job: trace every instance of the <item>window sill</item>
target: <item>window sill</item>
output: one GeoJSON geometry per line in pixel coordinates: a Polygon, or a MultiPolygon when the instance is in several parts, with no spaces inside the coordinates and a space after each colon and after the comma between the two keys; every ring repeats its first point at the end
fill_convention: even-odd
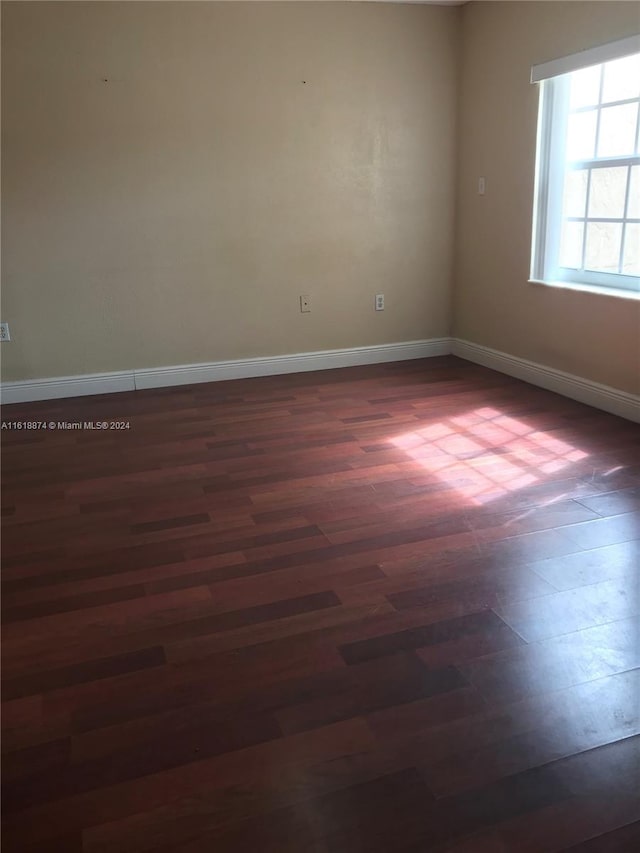
{"type": "Polygon", "coordinates": [[[640,292],[623,289],[619,289],[582,283],[576,283],[561,281],[550,281],[535,279],[528,279],[529,283],[542,286],[570,290],[582,292],[635,301],[640,301],[640,292]]]}

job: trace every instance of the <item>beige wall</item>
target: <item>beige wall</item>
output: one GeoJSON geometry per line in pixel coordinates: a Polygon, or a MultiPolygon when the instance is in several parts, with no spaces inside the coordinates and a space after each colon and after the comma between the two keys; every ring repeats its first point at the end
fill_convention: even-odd
{"type": "Polygon", "coordinates": [[[10,323],[13,341],[2,348],[5,381],[355,346],[441,336],[449,334],[454,202],[456,77],[459,9],[416,5],[277,3],[25,3],[2,4],[3,248],[2,320],[10,323]],[[386,294],[386,311],[375,313],[372,302],[379,291],[386,294]],[[311,295],[312,313],[301,315],[298,295],[311,295]]]}
{"type": "Polygon", "coordinates": [[[640,30],[640,4],[607,2],[475,2],[460,8],[354,3],[26,3],[2,4],[3,258],[2,320],[10,322],[13,342],[2,346],[3,379],[10,380],[209,361],[427,338],[450,333],[452,297],[455,335],[628,391],[640,391],[640,302],[528,284],[537,109],[537,89],[528,83],[530,65],[640,30]],[[298,295],[311,295],[312,313],[299,314],[298,295]],[[385,292],[386,311],[373,312],[373,295],[385,292]],[[475,194],[479,175],[487,177],[487,195],[475,194]],[[457,229],[453,224],[457,165],[457,229]]]}
{"type": "Polygon", "coordinates": [[[460,337],[630,392],[640,392],[640,301],[551,288],[527,283],[529,273],[538,89],[528,83],[531,65],[640,31],[640,4],[633,2],[490,2],[469,4],[462,8],[461,89],[459,122],[458,205],[456,245],[456,283],[454,295],[454,333],[460,337]],[[477,177],[487,176],[486,196],[477,196],[477,177]]]}

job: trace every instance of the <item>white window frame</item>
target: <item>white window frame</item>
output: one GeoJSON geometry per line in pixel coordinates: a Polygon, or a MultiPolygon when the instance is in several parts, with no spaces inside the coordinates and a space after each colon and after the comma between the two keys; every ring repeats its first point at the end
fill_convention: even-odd
{"type": "MultiPolygon", "coordinates": [[[[640,277],[618,273],[598,272],[583,269],[586,233],[583,237],[582,268],[576,269],[559,266],[559,254],[562,223],[562,196],[566,169],[593,169],[606,167],[640,165],[640,153],[625,157],[594,158],[569,164],[565,163],[565,149],[569,111],[570,73],[578,70],[640,52],[640,36],[635,36],[533,67],[531,81],[540,84],[540,95],[536,157],[536,185],[534,197],[534,220],[531,267],[531,281],[568,286],[579,286],[606,291],[614,290],[631,295],[640,295],[640,277]]],[[[620,251],[620,264],[624,247],[625,224],[640,222],[627,216],[629,200],[630,169],[627,178],[624,218],[613,220],[623,222],[623,232],[620,251]]],[[[636,153],[640,139],[640,106],[636,124],[636,153]]],[[[584,223],[588,219],[589,177],[584,223]]],[[[638,99],[632,98],[618,103],[635,103],[638,99]]]]}

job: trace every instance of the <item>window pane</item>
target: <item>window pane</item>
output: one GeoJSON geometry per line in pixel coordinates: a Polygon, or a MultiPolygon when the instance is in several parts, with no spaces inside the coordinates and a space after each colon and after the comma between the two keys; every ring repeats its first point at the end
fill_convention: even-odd
{"type": "Polygon", "coordinates": [[[640,96],[640,55],[635,55],[606,63],[604,67],[603,102],[617,101],[640,96]]]}
{"type": "Polygon", "coordinates": [[[566,172],[565,179],[563,201],[563,216],[568,217],[585,217],[587,180],[588,170],[580,169],[582,170],[570,170],[566,172]]]}
{"type": "Polygon", "coordinates": [[[629,192],[628,211],[628,218],[640,218],[640,166],[633,166],[631,169],[631,176],[629,192]]]}
{"type": "Polygon", "coordinates": [[[587,226],[585,261],[585,269],[614,273],[618,273],[622,229],[622,225],[618,223],[590,223],[587,226]]]}
{"type": "Polygon", "coordinates": [[[568,267],[576,269],[580,268],[582,263],[582,246],[583,230],[584,226],[582,222],[563,222],[559,258],[559,265],[562,267],[568,267]]]}
{"type": "Polygon", "coordinates": [[[600,127],[597,156],[606,157],[633,154],[635,145],[635,134],[638,103],[604,108],[601,110],[600,127]]]}
{"type": "Polygon", "coordinates": [[[592,105],[598,105],[599,99],[600,77],[602,66],[598,65],[575,72],[571,74],[570,99],[570,110],[592,105]]]}
{"type": "Polygon", "coordinates": [[[591,181],[588,217],[623,218],[626,190],[626,184],[628,168],[624,167],[601,168],[591,169],[591,181]]]}
{"type": "Polygon", "coordinates": [[[627,224],[626,228],[623,265],[623,273],[630,275],[640,276],[640,224],[627,224]]]}
{"type": "Polygon", "coordinates": [[[567,161],[578,160],[593,158],[594,154],[596,126],[597,110],[590,110],[586,112],[573,114],[569,116],[568,132],[567,139],[567,161]]]}

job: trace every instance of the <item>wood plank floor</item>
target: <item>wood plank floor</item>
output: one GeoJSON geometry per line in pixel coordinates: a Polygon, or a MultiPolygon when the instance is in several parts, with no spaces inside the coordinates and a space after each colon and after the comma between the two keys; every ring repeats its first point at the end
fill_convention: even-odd
{"type": "Polygon", "coordinates": [[[264,853],[512,853],[636,851],[640,848],[640,437],[638,426],[452,357],[421,361],[4,407],[4,422],[54,421],[56,429],[3,429],[3,850],[102,853],[233,851],[264,853]],[[57,422],[128,422],[127,429],[61,429],[57,422]]]}

